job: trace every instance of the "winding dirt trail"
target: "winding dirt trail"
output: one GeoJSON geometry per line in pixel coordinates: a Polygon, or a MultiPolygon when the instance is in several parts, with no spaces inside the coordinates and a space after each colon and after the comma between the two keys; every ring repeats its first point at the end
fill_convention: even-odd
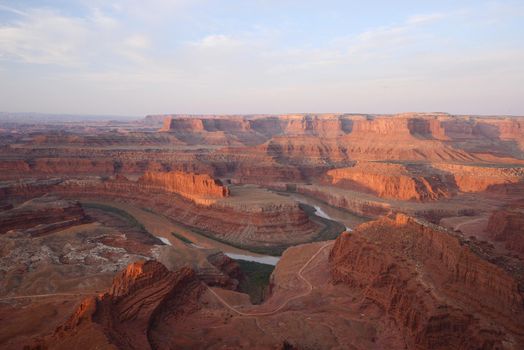
{"type": "Polygon", "coordinates": [[[301,267],[297,273],[297,277],[306,283],[307,287],[307,291],[289,298],[283,303],[275,309],[271,311],[267,312],[254,313],[244,312],[237,309],[231,305],[221,297],[212,289],[208,286],[208,290],[226,307],[237,314],[243,316],[267,316],[272,315],[277,313],[285,307],[291,301],[299,298],[304,297],[309,295],[313,289],[313,285],[303,276],[303,272],[312,261],[326,248],[333,245],[335,242],[329,242],[320,247],[315,254],[311,256],[307,262],[301,267]]]}

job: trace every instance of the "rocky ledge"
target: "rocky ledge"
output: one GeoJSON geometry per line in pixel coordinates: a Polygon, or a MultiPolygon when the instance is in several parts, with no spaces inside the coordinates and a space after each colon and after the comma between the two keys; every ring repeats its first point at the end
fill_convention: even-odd
{"type": "Polygon", "coordinates": [[[92,297],[85,299],[68,320],[51,335],[36,340],[29,348],[36,349],[48,348],[61,349],[83,348],[88,349],[147,349],[158,348],[162,340],[152,336],[155,329],[167,319],[173,319],[194,311],[198,306],[196,301],[205,288],[191,268],[184,268],[171,272],[161,263],[154,261],[140,261],[129,265],[126,269],[114,278],[113,283],[109,291],[96,297],[92,297]]]}
{"type": "Polygon", "coordinates": [[[463,242],[444,229],[398,214],[395,219],[384,218],[362,225],[352,233],[345,233],[338,238],[330,255],[332,278],[333,282],[361,290],[366,299],[389,315],[405,338],[409,348],[450,349],[510,348],[516,349],[524,347],[524,335],[522,327],[524,320],[523,293],[516,279],[502,268],[491,263],[476,254],[463,242]]]}

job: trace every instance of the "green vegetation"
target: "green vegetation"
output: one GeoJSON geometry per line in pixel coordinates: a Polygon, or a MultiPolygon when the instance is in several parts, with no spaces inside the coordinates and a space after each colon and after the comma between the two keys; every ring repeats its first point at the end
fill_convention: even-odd
{"type": "Polygon", "coordinates": [[[122,219],[132,227],[137,230],[142,232],[147,235],[152,239],[159,244],[163,243],[156,237],[147,230],[142,223],[141,223],[133,216],[126,211],[122,209],[108,205],[99,203],[91,202],[81,202],[82,207],[90,209],[94,209],[106,212],[107,213],[115,215],[122,219]]]}
{"type": "Polygon", "coordinates": [[[147,231],[143,225],[130,214],[124,210],[108,205],[98,203],[88,202],[83,202],[82,205],[85,208],[95,209],[110,213],[118,216],[123,219],[129,224],[135,228],[140,230],[147,231]]]}
{"type": "Polygon", "coordinates": [[[340,234],[346,230],[346,227],[342,224],[336,221],[331,220],[315,215],[316,211],[314,207],[303,203],[298,204],[304,212],[306,212],[312,221],[319,223],[325,227],[321,230],[314,239],[313,241],[320,241],[336,239],[340,234]]]}
{"type": "MultiPolygon", "coordinates": [[[[278,256],[282,255],[283,251],[291,245],[284,245],[269,247],[259,247],[241,244],[239,244],[217,237],[216,234],[209,231],[206,231],[193,226],[188,225],[174,219],[162,213],[158,212],[146,207],[141,207],[142,210],[149,212],[156,215],[159,215],[172,222],[194,233],[195,234],[200,235],[218,242],[226,244],[230,246],[255,253],[260,254],[274,256],[278,256]]],[[[177,234],[173,233],[177,238],[183,239],[177,236],[177,234]]],[[[184,239],[188,239],[184,237],[184,239]]]]}
{"type": "Polygon", "coordinates": [[[275,267],[271,265],[241,260],[236,260],[239,265],[241,270],[245,277],[239,284],[239,290],[244,293],[247,293],[250,297],[251,302],[254,304],[259,304],[263,301],[268,289],[271,274],[275,267]]]}
{"type": "MultiPolygon", "coordinates": [[[[288,248],[296,244],[282,244],[269,247],[259,246],[254,246],[237,243],[222,239],[215,234],[195,227],[184,224],[180,222],[176,222],[178,225],[182,226],[195,233],[224,244],[244,250],[259,254],[274,256],[281,256],[284,251],[288,248]]],[[[338,222],[320,217],[315,214],[315,209],[311,206],[304,204],[300,204],[301,208],[307,213],[311,220],[318,223],[324,227],[314,238],[311,242],[318,241],[331,240],[337,238],[341,233],[345,231],[345,226],[338,222]]],[[[172,220],[172,218],[165,216],[167,219],[172,220]]]]}
{"type": "Polygon", "coordinates": [[[172,232],[172,235],[183,242],[187,244],[192,244],[193,242],[191,240],[180,234],[175,232],[172,232]]]}
{"type": "Polygon", "coordinates": [[[262,247],[247,245],[242,244],[233,242],[217,237],[214,233],[197,228],[192,226],[186,225],[180,222],[175,222],[179,225],[182,226],[195,233],[218,242],[226,244],[230,246],[255,253],[260,254],[274,256],[280,256],[286,249],[293,245],[278,245],[270,247],[262,247]]]}

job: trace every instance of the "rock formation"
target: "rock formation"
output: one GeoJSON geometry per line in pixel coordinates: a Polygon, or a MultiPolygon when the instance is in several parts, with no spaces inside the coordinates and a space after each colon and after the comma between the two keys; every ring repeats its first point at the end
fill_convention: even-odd
{"type": "Polygon", "coordinates": [[[358,215],[366,217],[376,217],[390,213],[392,209],[390,204],[377,198],[360,196],[355,196],[355,192],[349,191],[340,191],[331,187],[315,185],[304,185],[300,184],[295,186],[296,192],[317,198],[333,206],[341,208],[358,215]]]}
{"type": "Polygon", "coordinates": [[[255,187],[242,187],[236,188],[236,194],[219,199],[197,199],[198,203],[192,200],[186,200],[166,190],[161,186],[152,186],[141,181],[133,181],[123,178],[107,180],[92,178],[79,180],[73,179],[61,182],[47,191],[75,198],[93,198],[131,202],[140,207],[151,208],[184,225],[195,228],[204,234],[242,246],[256,249],[262,246],[280,251],[290,244],[303,242],[316,237],[324,228],[323,224],[312,221],[306,212],[302,210],[297,202],[255,187]]]}
{"type": "Polygon", "coordinates": [[[444,164],[439,163],[434,165],[438,169],[451,173],[460,191],[465,192],[477,192],[489,190],[496,190],[504,187],[502,185],[519,183],[524,180],[524,168],[518,167],[513,168],[495,167],[464,165],[444,164]]]}
{"type": "Polygon", "coordinates": [[[445,197],[449,197],[453,192],[453,183],[443,174],[429,172],[423,167],[411,166],[407,166],[400,164],[376,162],[358,162],[354,167],[329,170],[326,175],[331,184],[345,188],[373,193],[382,198],[390,198],[404,200],[434,200],[445,197]]]}
{"type": "Polygon", "coordinates": [[[81,347],[85,349],[107,348],[124,349],[155,349],[161,346],[162,339],[155,336],[155,328],[168,319],[175,319],[196,310],[198,306],[195,302],[204,289],[192,269],[186,268],[172,272],[168,271],[162,264],[154,261],[144,261],[131,264],[122,272],[115,277],[109,292],[84,300],[67,322],[56,330],[54,334],[35,343],[33,348],[50,347],[57,349],[68,349],[81,347]]]}
{"type": "Polygon", "coordinates": [[[0,348],[17,349],[32,337],[57,331],[33,345],[43,348],[203,348],[215,345],[226,348],[337,348],[366,349],[523,348],[522,253],[522,199],[524,195],[524,124],[520,117],[455,116],[443,113],[407,113],[395,115],[307,114],[275,115],[151,115],[140,121],[72,123],[0,122],[0,320],[10,320],[0,327],[0,348]],[[251,305],[249,296],[238,292],[254,274],[244,280],[240,268],[248,269],[219,251],[282,255],[273,273],[267,297],[261,305],[251,305]],[[97,295],[101,289],[110,291],[85,301],[67,323],[63,321],[84,295],[97,295]],[[357,223],[401,212],[413,217],[383,218],[355,229],[357,223]],[[138,260],[159,260],[134,264],[117,277],[108,290],[115,272],[138,260]],[[339,237],[329,259],[330,248],[345,225],[356,231],[339,237]],[[313,214],[337,216],[344,223],[336,223],[313,214]],[[457,229],[451,233],[420,219],[457,229]],[[321,207],[319,211],[298,201],[321,207]]]}
{"type": "Polygon", "coordinates": [[[523,346],[522,324],[524,315],[523,296],[516,279],[505,270],[485,260],[471,251],[464,243],[444,230],[399,214],[395,220],[385,218],[360,226],[355,232],[343,234],[337,241],[331,253],[332,274],[334,282],[362,290],[365,298],[388,314],[408,341],[408,348],[448,349],[453,348],[518,348],[523,346]]]}
{"type": "Polygon", "coordinates": [[[229,190],[218,180],[212,178],[206,174],[197,174],[174,171],[172,172],[146,172],[139,180],[140,184],[157,186],[167,191],[176,193],[199,204],[211,204],[213,198],[223,198],[229,196],[229,190]]]}
{"type": "Polygon", "coordinates": [[[505,248],[524,254],[524,201],[513,203],[499,210],[494,211],[490,216],[487,229],[488,233],[493,240],[505,242],[505,248]]]}
{"type": "Polygon", "coordinates": [[[60,200],[54,197],[48,196],[30,200],[12,209],[0,212],[0,235],[12,230],[24,230],[31,229],[27,231],[33,235],[42,235],[54,230],[76,225],[88,221],[82,208],[79,203],[74,201],[60,200]]]}

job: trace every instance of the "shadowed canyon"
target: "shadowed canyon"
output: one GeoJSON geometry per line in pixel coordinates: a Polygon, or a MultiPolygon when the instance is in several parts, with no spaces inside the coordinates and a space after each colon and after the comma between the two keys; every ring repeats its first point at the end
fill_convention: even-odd
{"type": "Polygon", "coordinates": [[[406,113],[394,115],[346,114],[238,115],[150,115],[138,120],[28,123],[0,119],[0,349],[515,349],[524,349],[524,117],[451,115],[444,113],[406,113]]]}

